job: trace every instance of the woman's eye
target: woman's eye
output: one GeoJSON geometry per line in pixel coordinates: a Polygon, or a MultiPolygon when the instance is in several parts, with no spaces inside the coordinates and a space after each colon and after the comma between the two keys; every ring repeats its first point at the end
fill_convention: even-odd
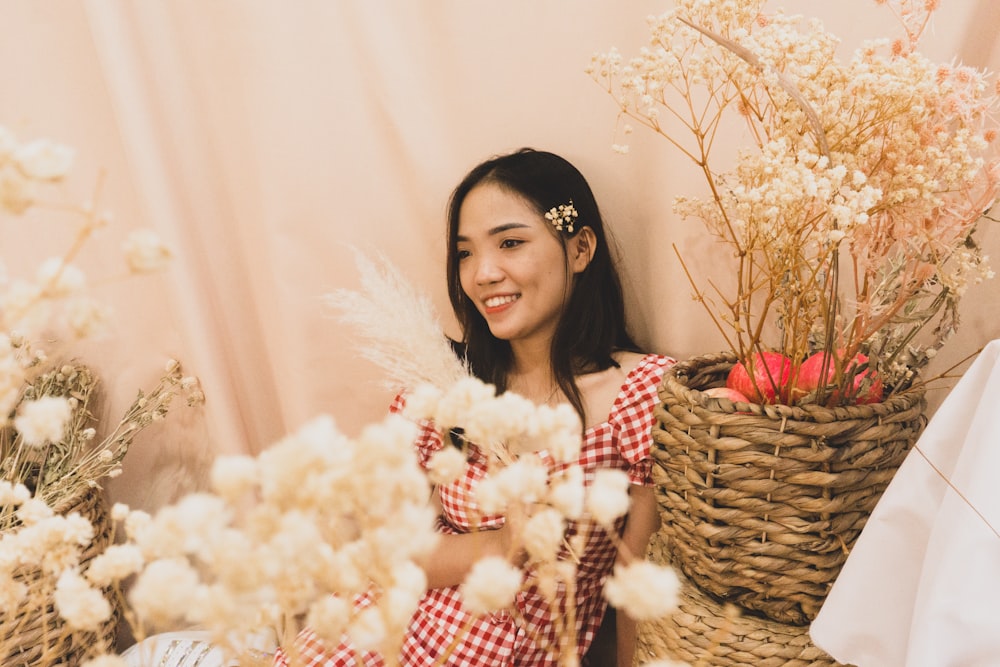
{"type": "Polygon", "coordinates": [[[524,242],[517,239],[506,239],[501,242],[500,247],[506,249],[512,248],[516,247],[524,242]]]}
{"type": "Polygon", "coordinates": [[[456,253],[457,259],[460,260],[466,259],[471,254],[468,250],[460,249],[456,253]]]}

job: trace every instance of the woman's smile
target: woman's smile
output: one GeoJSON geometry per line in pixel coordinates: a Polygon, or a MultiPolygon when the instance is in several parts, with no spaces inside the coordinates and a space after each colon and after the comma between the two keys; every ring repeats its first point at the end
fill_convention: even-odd
{"type": "Polygon", "coordinates": [[[502,295],[489,297],[483,300],[484,310],[486,315],[501,313],[520,298],[520,294],[511,294],[509,295],[502,295]]]}

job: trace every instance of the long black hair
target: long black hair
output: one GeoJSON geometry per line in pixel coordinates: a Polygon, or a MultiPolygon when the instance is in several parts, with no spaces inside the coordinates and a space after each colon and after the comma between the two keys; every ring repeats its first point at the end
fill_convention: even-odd
{"type": "Polygon", "coordinates": [[[496,386],[498,392],[505,391],[513,360],[509,342],[493,336],[485,319],[465,293],[461,285],[457,247],[460,209],[468,194],[478,185],[490,183],[520,197],[542,215],[554,207],[572,202],[578,214],[573,233],[551,230],[563,241],[563,253],[566,258],[566,239],[571,238],[584,227],[591,227],[596,238],[594,257],[583,271],[574,275],[568,296],[551,344],[550,358],[556,382],[586,425],[585,410],[574,376],[584,372],[594,372],[618,365],[611,355],[617,350],[638,350],[626,329],[621,282],[609,250],[602,217],[590,186],[578,169],[565,159],[553,153],[524,148],[516,152],[491,158],[472,169],[454,190],[449,201],[446,268],[449,297],[464,336],[455,348],[465,356],[474,375],[496,386]]]}

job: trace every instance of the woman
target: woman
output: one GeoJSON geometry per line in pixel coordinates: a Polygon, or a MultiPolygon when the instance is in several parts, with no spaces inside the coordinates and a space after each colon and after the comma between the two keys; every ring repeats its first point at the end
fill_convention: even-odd
{"type": "MultiPolygon", "coordinates": [[[[632,483],[630,511],[618,527],[626,552],[642,557],[659,520],[650,479],[650,434],[657,387],[670,358],[640,354],[626,330],[620,282],[611,258],[598,206],[584,177],[569,162],[551,153],[525,149],[486,161],[472,170],[453,192],[448,210],[447,272],[450,299],[464,334],[458,346],[477,377],[496,386],[498,392],[513,391],[540,404],[570,403],[580,416],[584,427],[580,464],[588,479],[599,466],[626,470],[632,483]]],[[[444,534],[436,551],[424,564],[429,587],[412,620],[400,655],[401,664],[417,667],[439,664],[440,656],[448,653],[447,665],[555,665],[558,657],[551,648],[558,645],[550,606],[535,590],[522,591],[515,603],[518,609],[476,618],[463,609],[458,587],[476,560],[487,555],[509,555],[510,529],[502,516],[481,518],[474,527],[468,519],[475,481],[485,472],[485,457],[470,455],[466,478],[434,490],[442,508],[439,524],[444,534]]],[[[605,612],[601,588],[619,555],[613,540],[600,530],[591,530],[578,566],[575,599],[578,648],[582,657],[594,639],[605,612]]],[[[331,652],[306,630],[298,647],[309,665],[353,665],[355,653],[346,646],[331,652]]],[[[631,666],[635,640],[635,623],[620,613],[617,622],[617,664],[631,666]]],[[[445,444],[435,429],[425,427],[416,445],[422,464],[445,444]]],[[[377,655],[366,654],[365,664],[382,664],[377,655]]]]}

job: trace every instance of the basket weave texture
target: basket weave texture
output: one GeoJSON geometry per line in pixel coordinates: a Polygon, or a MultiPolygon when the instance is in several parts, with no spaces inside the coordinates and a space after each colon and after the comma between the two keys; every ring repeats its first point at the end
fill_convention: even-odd
{"type": "MultiPolygon", "coordinates": [[[[740,614],[736,606],[720,604],[681,575],[681,585],[678,610],[664,619],[639,624],[638,632],[637,665],[658,658],[679,660],[696,667],[846,667],[812,644],[806,626],[784,624],[757,616],[740,614]]],[[[662,562],[666,559],[662,535],[657,535],[651,543],[648,556],[651,560],[662,562]]]]}
{"type": "MultiPolygon", "coordinates": [[[[113,617],[105,622],[99,632],[69,632],[55,608],[51,595],[54,583],[45,581],[37,567],[17,573],[28,588],[28,594],[13,613],[0,615],[0,663],[6,667],[48,667],[52,665],[75,667],[96,647],[110,649],[114,647],[121,608],[112,601],[113,617]]],[[[112,524],[105,495],[96,487],[56,503],[53,508],[56,513],[66,515],[76,512],[89,520],[94,528],[94,538],[81,552],[81,565],[104,551],[112,539],[112,524]]]]}
{"type": "Polygon", "coordinates": [[[653,459],[666,559],[703,591],[784,624],[804,625],[813,620],[873,508],[926,423],[923,391],[911,390],[892,395],[882,403],[836,408],[746,404],[706,396],[701,390],[723,385],[736,356],[725,353],[700,356],[677,364],[665,373],[655,414],[653,459]]]}

